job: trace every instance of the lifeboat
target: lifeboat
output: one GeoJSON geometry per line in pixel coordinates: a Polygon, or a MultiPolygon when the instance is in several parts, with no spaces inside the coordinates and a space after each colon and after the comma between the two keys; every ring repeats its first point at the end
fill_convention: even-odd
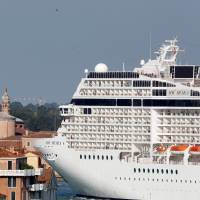
{"type": "Polygon", "coordinates": [[[188,147],[190,145],[175,145],[171,147],[170,150],[171,151],[175,151],[176,152],[177,151],[182,152],[180,151],[185,151],[188,147]]]}
{"type": "Polygon", "coordinates": [[[190,153],[195,154],[200,154],[200,146],[194,146],[190,147],[190,151],[189,149],[190,153]]]}

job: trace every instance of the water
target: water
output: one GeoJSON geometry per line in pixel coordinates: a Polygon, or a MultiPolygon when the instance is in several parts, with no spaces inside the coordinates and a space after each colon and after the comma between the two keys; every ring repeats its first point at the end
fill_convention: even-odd
{"type": "MultiPolygon", "coordinates": [[[[61,179],[62,180],[58,180],[58,184],[57,197],[58,195],[57,200],[97,200],[93,198],[79,197],[75,196],[75,195],[66,182],[65,182],[61,179]]],[[[102,199],[97,198],[99,199],[98,200],[100,200],[102,199]]]]}

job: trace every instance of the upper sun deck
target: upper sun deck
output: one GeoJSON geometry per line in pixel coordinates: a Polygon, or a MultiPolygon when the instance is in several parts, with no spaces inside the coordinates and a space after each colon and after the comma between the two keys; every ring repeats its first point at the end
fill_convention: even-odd
{"type": "Polygon", "coordinates": [[[107,65],[101,63],[97,64],[94,71],[89,73],[87,69],[85,71],[86,75],[85,79],[92,80],[117,80],[140,79],[152,79],[164,82],[164,81],[174,83],[176,86],[176,83],[189,87],[200,87],[200,66],[196,65],[177,65],[176,62],[178,53],[182,51],[177,44],[177,40],[176,39],[172,40],[166,40],[165,42],[156,53],[157,54],[156,58],[152,60],[150,59],[146,62],[142,59],[140,63],[140,67],[136,67],[133,71],[118,71],[109,71],[107,65]]]}

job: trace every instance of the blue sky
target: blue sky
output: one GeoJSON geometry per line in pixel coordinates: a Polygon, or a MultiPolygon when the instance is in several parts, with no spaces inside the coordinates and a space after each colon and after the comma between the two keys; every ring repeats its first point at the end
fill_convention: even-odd
{"type": "Polygon", "coordinates": [[[49,102],[54,102],[63,103],[69,101],[79,82],[81,77],[84,76],[84,69],[93,70],[95,65],[100,62],[106,63],[110,70],[121,70],[124,61],[126,70],[130,70],[139,65],[140,59],[149,59],[149,35],[151,32],[152,38],[152,51],[156,50],[165,39],[170,39],[177,36],[180,42],[180,46],[186,51],[181,56],[179,60],[180,63],[200,64],[200,14],[199,10],[200,6],[200,1],[172,0],[165,1],[159,0],[48,0],[0,0],[0,92],[4,87],[8,87],[10,95],[12,99],[19,99],[23,97],[30,98],[40,97],[49,102]]]}

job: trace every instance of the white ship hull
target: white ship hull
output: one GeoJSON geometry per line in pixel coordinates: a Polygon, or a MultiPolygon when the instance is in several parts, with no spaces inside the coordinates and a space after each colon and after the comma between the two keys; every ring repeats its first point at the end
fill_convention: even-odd
{"type": "Polygon", "coordinates": [[[60,106],[59,108],[62,119],[61,125],[57,132],[57,137],[50,139],[43,140],[37,145],[52,166],[69,184],[76,193],[80,195],[120,199],[149,200],[200,200],[200,194],[200,72],[200,66],[192,65],[176,65],[176,55],[180,50],[176,44],[177,40],[168,40],[161,47],[155,60],[150,60],[145,64],[142,60],[141,67],[128,72],[122,71],[108,71],[108,67],[102,63],[97,65],[94,72],[86,72],[86,77],[82,78],[69,104],[60,106]]]}
{"type": "Polygon", "coordinates": [[[199,200],[200,194],[200,166],[194,166],[154,164],[142,164],[122,162],[117,158],[118,153],[105,151],[87,152],[87,155],[113,155],[113,160],[98,160],[80,159],[80,154],[84,155],[85,152],[78,151],[61,148],[53,148],[49,149],[39,149],[45,154],[45,152],[53,155],[57,154],[57,158],[48,161],[56,171],[58,171],[63,178],[67,181],[76,194],[87,196],[92,196],[106,198],[126,199],[149,200],[167,200],[171,199],[182,200],[189,200],[187,199],[199,200]],[[161,174],[161,169],[169,170],[168,174],[161,174]],[[178,169],[178,174],[172,174],[170,172],[171,168],[174,172],[178,169]],[[148,173],[147,171],[148,167],[150,170],[155,169],[154,173],[148,173]],[[134,172],[133,168],[137,168],[137,173],[134,172]],[[146,169],[146,173],[142,172],[143,168],[146,169]],[[139,167],[141,170],[140,174],[138,171],[139,167]],[[159,174],[155,171],[159,170],[159,174]]]}

